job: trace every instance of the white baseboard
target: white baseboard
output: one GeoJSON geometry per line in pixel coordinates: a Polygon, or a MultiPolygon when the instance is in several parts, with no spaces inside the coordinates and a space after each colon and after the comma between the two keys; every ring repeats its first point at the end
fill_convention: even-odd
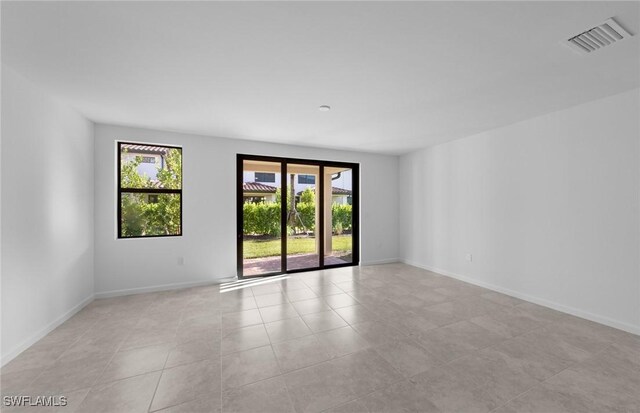
{"type": "Polygon", "coordinates": [[[22,343],[5,354],[2,357],[0,364],[1,366],[5,365],[24,351],[30,347],[73,316],[94,300],[94,294],[90,295],[61,316],[55,320],[48,324],[22,343]]]}
{"type": "Polygon", "coordinates": [[[378,265],[396,263],[400,262],[401,261],[397,258],[391,258],[387,259],[378,260],[370,261],[364,261],[359,264],[363,266],[370,265],[378,265]]]}
{"type": "Polygon", "coordinates": [[[206,281],[202,281],[179,283],[166,284],[154,286],[133,288],[129,289],[115,290],[95,293],[95,298],[97,299],[145,293],[181,289],[201,286],[218,284],[229,281],[234,278],[225,278],[223,279],[218,279],[206,281]]]}
{"type": "Polygon", "coordinates": [[[474,279],[469,277],[442,269],[433,267],[404,259],[400,262],[416,267],[420,268],[453,278],[494,291],[527,301],[575,316],[618,329],[634,334],[640,335],[640,326],[636,326],[631,324],[595,314],[534,296],[474,279]]]}

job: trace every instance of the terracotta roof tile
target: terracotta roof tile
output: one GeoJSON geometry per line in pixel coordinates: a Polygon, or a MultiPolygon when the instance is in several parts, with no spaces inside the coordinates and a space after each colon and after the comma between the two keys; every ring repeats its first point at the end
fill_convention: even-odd
{"type": "MultiPolygon", "coordinates": [[[[335,195],[351,195],[352,193],[352,191],[350,190],[337,187],[332,187],[332,194],[335,195]]],[[[315,187],[310,187],[308,188],[312,190],[310,191],[315,191],[315,187]]],[[[301,195],[303,191],[299,191],[297,194],[297,195],[301,195]]]]}
{"type": "Polygon", "coordinates": [[[243,182],[243,192],[256,193],[276,193],[276,188],[272,186],[260,183],[254,182],[243,182]]]}

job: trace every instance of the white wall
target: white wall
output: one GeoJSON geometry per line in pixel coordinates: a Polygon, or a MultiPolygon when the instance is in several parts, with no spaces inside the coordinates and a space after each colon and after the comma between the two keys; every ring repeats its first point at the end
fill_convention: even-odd
{"type": "Polygon", "coordinates": [[[96,294],[102,296],[123,292],[144,291],[154,287],[203,283],[236,276],[236,154],[240,153],[357,162],[361,163],[361,263],[370,263],[396,260],[398,256],[398,205],[397,201],[398,157],[263,143],[96,124],[95,135],[95,202],[96,294]],[[146,239],[116,239],[116,157],[116,140],[181,145],[183,150],[183,237],[146,239]],[[178,257],[184,257],[184,265],[178,265],[178,257]]]}
{"type": "Polygon", "coordinates": [[[631,91],[403,156],[400,160],[401,228],[401,254],[404,261],[466,279],[472,282],[507,292],[591,319],[640,333],[640,164],[639,89],[631,91]],[[473,254],[471,263],[464,258],[467,253],[473,254]]]}
{"type": "Polygon", "coordinates": [[[60,323],[93,297],[93,125],[73,110],[47,96],[28,81],[3,65],[2,70],[2,175],[1,179],[2,205],[1,215],[2,227],[2,280],[2,363],[5,363],[60,323]]]}

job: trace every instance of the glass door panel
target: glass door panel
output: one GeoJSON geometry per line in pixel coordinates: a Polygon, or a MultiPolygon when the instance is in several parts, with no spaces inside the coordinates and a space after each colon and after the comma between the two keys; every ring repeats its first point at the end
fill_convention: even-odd
{"type": "Polygon", "coordinates": [[[324,171],[323,187],[324,219],[324,266],[353,263],[353,232],[354,228],[353,215],[353,170],[343,167],[325,166],[324,171]]]}
{"type": "Polygon", "coordinates": [[[264,275],[283,271],[282,260],[281,215],[281,163],[250,160],[243,160],[242,181],[242,240],[243,276],[248,277],[264,275]]]}
{"type": "Polygon", "coordinates": [[[318,192],[316,188],[319,181],[320,167],[316,165],[294,164],[287,163],[286,180],[287,195],[286,208],[286,217],[287,239],[286,245],[287,257],[287,270],[297,270],[315,268],[320,267],[321,246],[316,231],[316,225],[319,221],[320,205],[318,192]]]}

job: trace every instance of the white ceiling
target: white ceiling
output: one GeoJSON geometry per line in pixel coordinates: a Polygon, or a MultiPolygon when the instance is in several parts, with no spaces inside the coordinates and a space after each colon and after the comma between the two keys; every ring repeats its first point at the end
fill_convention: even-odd
{"type": "Polygon", "coordinates": [[[246,139],[397,154],[477,133],[640,86],[640,35],[583,57],[558,43],[613,16],[630,32],[639,33],[640,2],[235,2],[73,2],[2,2],[2,58],[4,63],[73,106],[93,121],[246,139]],[[322,104],[332,105],[330,113],[316,110],[322,104]]]}

